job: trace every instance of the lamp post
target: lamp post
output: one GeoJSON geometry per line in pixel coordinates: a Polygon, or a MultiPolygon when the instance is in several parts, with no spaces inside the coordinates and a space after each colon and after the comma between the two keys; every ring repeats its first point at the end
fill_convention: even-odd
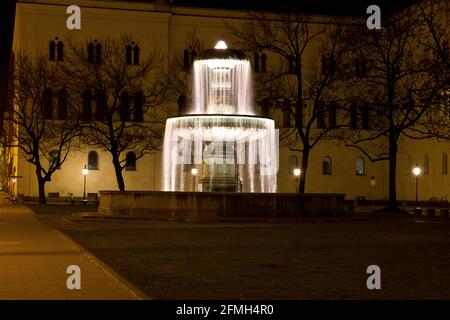
{"type": "Polygon", "coordinates": [[[421,168],[416,165],[413,169],[412,171],[416,178],[416,183],[415,200],[415,207],[417,211],[418,205],[418,177],[421,173],[421,168]]]}
{"type": "Polygon", "coordinates": [[[88,172],[87,166],[85,165],[83,169],[82,170],[82,171],[84,178],[83,197],[83,200],[86,200],[86,179],[88,172]]]}
{"type": "Polygon", "coordinates": [[[297,168],[296,167],[293,171],[293,173],[296,178],[296,193],[298,193],[299,189],[299,181],[301,173],[301,169],[297,168]]]}
{"type": "Polygon", "coordinates": [[[191,173],[193,177],[193,191],[196,192],[196,177],[198,173],[198,169],[196,168],[192,168],[191,171],[191,173]]]}

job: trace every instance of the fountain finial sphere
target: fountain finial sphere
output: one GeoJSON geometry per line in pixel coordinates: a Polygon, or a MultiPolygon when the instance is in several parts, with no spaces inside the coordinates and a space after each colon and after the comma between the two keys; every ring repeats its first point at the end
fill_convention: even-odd
{"type": "Polygon", "coordinates": [[[226,43],[222,40],[219,40],[216,44],[214,48],[217,49],[227,49],[228,47],[226,43]]]}

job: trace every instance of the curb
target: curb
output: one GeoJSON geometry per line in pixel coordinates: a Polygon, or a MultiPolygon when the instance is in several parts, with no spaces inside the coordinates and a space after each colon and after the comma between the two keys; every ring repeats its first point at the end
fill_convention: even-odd
{"type": "Polygon", "coordinates": [[[141,291],[128,281],[122,277],[108,266],[97,258],[92,254],[68,236],[62,232],[56,229],[53,229],[59,236],[65,240],[72,246],[79,250],[82,255],[92,262],[119,286],[136,298],[136,300],[152,300],[151,298],[141,291]]]}

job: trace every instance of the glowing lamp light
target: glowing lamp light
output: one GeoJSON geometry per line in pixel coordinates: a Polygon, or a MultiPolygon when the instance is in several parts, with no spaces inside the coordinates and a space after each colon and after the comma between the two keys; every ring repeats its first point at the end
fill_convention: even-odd
{"type": "Polygon", "coordinates": [[[419,176],[421,173],[421,168],[419,167],[414,167],[412,171],[415,176],[419,176]]]}
{"type": "Polygon", "coordinates": [[[214,48],[216,49],[220,49],[223,50],[228,48],[227,44],[222,40],[219,40],[216,44],[214,48]]]}
{"type": "Polygon", "coordinates": [[[83,175],[87,176],[86,175],[88,174],[88,170],[86,166],[85,164],[85,166],[82,170],[83,175]]]}
{"type": "Polygon", "coordinates": [[[194,177],[195,176],[198,174],[198,169],[196,168],[192,168],[191,173],[194,177]]]}
{"type": "Polygon", "coordinates": [[[293,171],[294,176],[299,177],[301,173],[301,170],[299,168],[295,168],[293,171]]]}

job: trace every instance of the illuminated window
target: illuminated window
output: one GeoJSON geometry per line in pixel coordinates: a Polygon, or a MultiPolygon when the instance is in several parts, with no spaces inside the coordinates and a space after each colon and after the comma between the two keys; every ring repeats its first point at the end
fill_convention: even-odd
{"type": "Polygon", "coordinates": [[[97,170],[99,169],[98,162],[98,155],[96,151],[90,151],[88,155],[88,169],[91,170],[97,170]]]}
{"type": "Polygon", "coordinates": [[[365,175],[364,159],[360,157],[356,159],[356,175],[361,176],[365,175]]]}
{"type": "Polygon", "coordinates": [[[128,152],[126,155],[126,164],[125,169],[131,171],[136,170],[136,154],[133,152],[128,152]]]}
{"type": "Polygon", "coordinates": [[[332,165],[331,158],[327,156],[326,155],[323,159],[322,164],[322,174],[325,175],[331,175],[332,173],[332,165]]]}

